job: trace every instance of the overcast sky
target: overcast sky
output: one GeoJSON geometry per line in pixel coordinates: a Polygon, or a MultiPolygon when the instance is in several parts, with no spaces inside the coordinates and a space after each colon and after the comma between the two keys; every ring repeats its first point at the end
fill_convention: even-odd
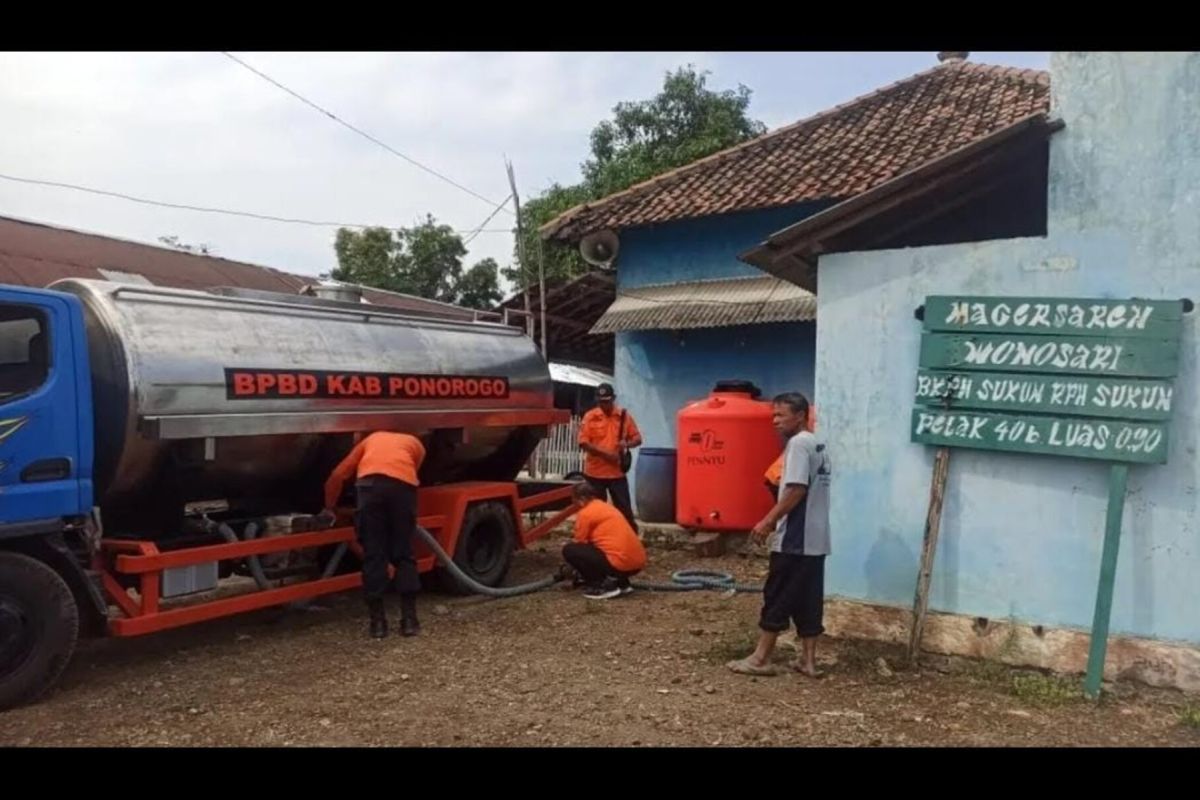
{"type": "MultiPolygon", "coordinates": [[[[465,232],[478,228],[494,207],[369,142],[218,53],[0,53],[0,175],[75,184],[167,202],[310,220],[395,226],[410,225],[427,213],[465,232]]],[[[588,132],[620,101],[650,98],[661,85],[664,71],[689,63],[711,71],[710,86],[722,90],[742,83],[754,90],[750,114],[774,129],[933,66],[935,53],[235,53],[247,63],[410,158],[497,203],[509,194],[502,159],[511,158],[523,198],[555,182],[575,182],[588,150],[588,132]]],[[[148,206],[71,190],[0,181],[0,214],[152,243],[168,234],[192,244],[205,243],[218,255],[312,275],[334,268],[333,228],[280,223],[148,206]]],[[[469,263],[489,255],[504,265],[512,259],[511,215],[502,210],[470,244],[469,263]]],[[[971,53],[971,61],[1046,69],[1049,53],[971,53]]]]}

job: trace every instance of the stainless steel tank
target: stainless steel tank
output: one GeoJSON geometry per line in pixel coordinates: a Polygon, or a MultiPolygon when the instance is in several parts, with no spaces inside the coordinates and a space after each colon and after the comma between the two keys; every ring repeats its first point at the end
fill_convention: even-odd
{"type": "Polygon", "coordinates": [[[511,326],[425,317],[369,305],[286,295],[232,290],[192,291],[73,279],[56,282],[51,288],[75,294],[83,301],[92,375],[97,499],[109,522],[149,528],[166,524],[189,503],[223,501],[235,506],[298,510],[320,504],[320,486],[330,468],[350,449],[354,432],[384,429],[409,431],[426,436],[431,451],[421,476],[424,484],[461,480],[511,480],[519,472],[551,420],[557,419],[548,367],[529,338],[511,326]]]}

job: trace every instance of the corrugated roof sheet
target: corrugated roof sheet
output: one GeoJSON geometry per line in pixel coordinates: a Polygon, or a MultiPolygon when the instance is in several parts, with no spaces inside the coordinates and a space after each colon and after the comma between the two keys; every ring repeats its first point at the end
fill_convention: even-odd
{"type": "Polygon", "coordinates": [[[814,320],[816,316],[816,295],[778,278],[767,276],[666,284],[619,290],[615,301],[593,327],[591,333],[611,333],[636,330],[706,328],[753,324],[814,320]]]}
{"type": "Polygon", "coordinates": [[[576,365],[557,362],[549,362],[549,369],[552,381],[562,383],[595,387],[602,383],[613,383],[613,375],[593,369],[576,365]]]}
{"type": "Polygon", "coordinates": [[[588,233],[606,228],[617,230],[678,220],[792,205],[811,200],[850,198],[1031,114],[1048,111],[1050,99],[1048,72],[949,60],[936,67],[770,133],[663,174],[621,192],[570,209],[540,229],[545,238],[573,241],[588,233]]]}

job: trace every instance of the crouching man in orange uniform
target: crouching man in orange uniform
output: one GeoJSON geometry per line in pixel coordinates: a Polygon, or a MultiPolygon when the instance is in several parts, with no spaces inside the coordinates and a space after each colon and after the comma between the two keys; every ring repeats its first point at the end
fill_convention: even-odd
{"type": "Polygon", "coordinates": [[[576,516],[574,540],[564,546],[562,552],[563,558],[579,575],[586,586],[585,598],[601,600],[613,598],[633,591],[629,579],[645,568],[647,559],[644,547],[633,528],[619,509],[597,497],[597,490],[590,483],[580,483],[574,487],[573,498],[582,507],[576,516]]]}

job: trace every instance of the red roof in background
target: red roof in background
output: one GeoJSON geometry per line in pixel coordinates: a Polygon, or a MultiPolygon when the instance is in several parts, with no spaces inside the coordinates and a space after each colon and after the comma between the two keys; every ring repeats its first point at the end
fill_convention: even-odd
{"type": "MultiPolygon", "coordinates": [[[[318,278],[291,274],[277,269],[211,256],[193,254],[171,249],[0,216],[0,283],[42,288],[55,281],[68,278],[105,279],[100,269],[138,274],[156,286],[200,290],[223,286],[295,294],[318,278]]],[[[472,318],[473,311],[416,297],[366,289],[363,296],[372,303],[408,311],[472,318]]]]}
{"type": "Polygon", "coordinates": [[[607,197],[569,210],[540,229],[544,237],[572,241],[592,231],[633,227],[685,219],[786,206],[814,200],[850,198],[1029,116],[1050,110],[1049,72],[948,60],[938,66],[808,118],[689,164],[607,197]]]}

